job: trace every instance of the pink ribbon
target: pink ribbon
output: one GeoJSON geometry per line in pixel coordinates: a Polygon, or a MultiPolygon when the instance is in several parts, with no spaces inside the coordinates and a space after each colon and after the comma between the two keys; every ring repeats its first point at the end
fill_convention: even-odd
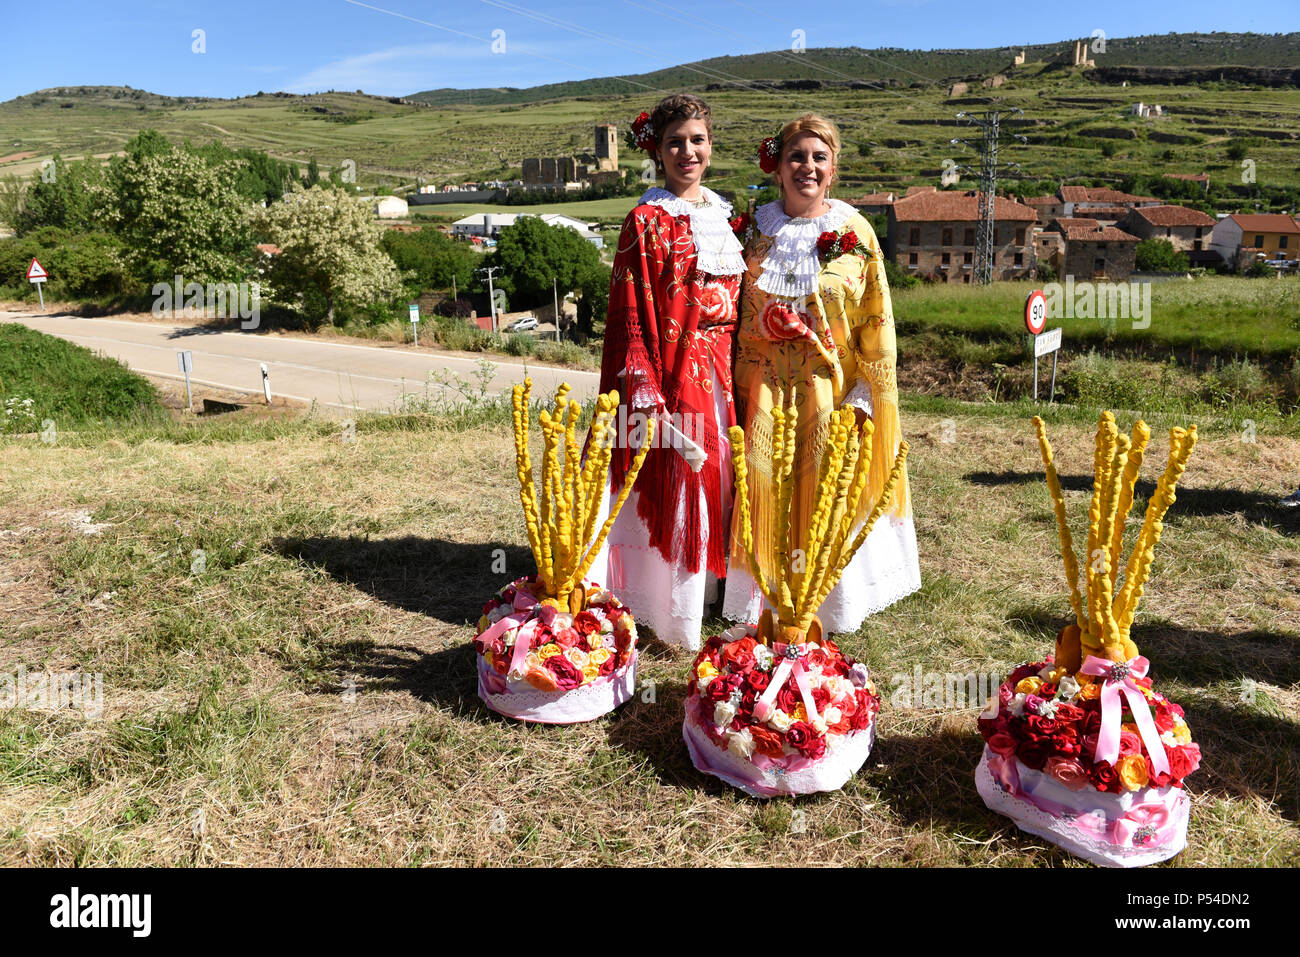
{"type": "Polygon", "coordinates": [[[1096,758],[1114,765],[1119,755],[1122,707],[1121,695],[1126,698],[1155,773],[1168,773],[1170,769],[1167,757],[1143,690],[1132,678],[1147,675],[1149,661],[1140,655],[1126,662],[1114,662],[1089,655],[1079,673],[1105,677],[1101,693],[1102,723],[1098,739],[1096,758]]]}
{"type": "Polygon", "coordinates": [[[1172,823],[1169,811],[1163,804],[1145,804],[1132,807],[1123,817],[1113,821],[1111,837],[1112,843],[1124,846],[1132,845],[1136,846],[1159,845],[1164,843],[1172,823]]]}
{"type": "Polygon", "coordinates": [[[803,646],[788,644],[776,652],[783,657],[763,694],[755,703],[753,710],[754,718],[758,721],[765,721],[770,715],[774,701],[788,679],[793,675],[810,723],[818,721],[819,715],[812,696],[808,673],[803,657],[806,653],[803,646]]]}

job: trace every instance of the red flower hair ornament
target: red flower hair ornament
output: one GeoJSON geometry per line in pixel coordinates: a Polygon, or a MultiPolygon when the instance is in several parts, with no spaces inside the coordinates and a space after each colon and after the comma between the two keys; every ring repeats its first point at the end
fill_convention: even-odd
{"type": "Polygon", "coordinates": [[[781,142],[779,136],[772,136],[761,141],[758,150],[759,168],[765,173],[770,174],[775,173],[779,165],[781,148],[781,142]]]}

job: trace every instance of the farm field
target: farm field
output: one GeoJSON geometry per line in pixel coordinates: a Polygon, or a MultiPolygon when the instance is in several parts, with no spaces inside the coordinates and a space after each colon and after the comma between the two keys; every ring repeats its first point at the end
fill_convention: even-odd
{"type": "MultiPolygon", "coordinates": [[[[982,746],[974,721],[983,701],[914,709],[891,703],[891,688],[913,671],[998,673],[1045,651],[1070,614],[1053,518],[1026,404],[943,406],[905,394],[903,410],[925,587],[840,642],[870,666],[886,700],[870,761],[840,792],[791,802],[758,803],[692,769],[679,735],[688,656],[648,642],[641,670],[656,686],[603,720],[575,727],[521,726],[490,713],[476,698],[470,633],[482,602],[510,578],[532,571],[513,474],[513,448],[506,414],[486,407],[471,415],[362,418],[350,443],[334,424],[307,418],[274,422],[213,421],[65,435],[53,447],[30,438],[0,440],[0,622],[0,671],[80,669],[104,674],[102,717],[17,709],[0,715],[0,863],[77,865],[580,864],[817,864],[1081,866],[983,808],[971,778],[982,746]],[[496,548],[508,556],[504,575],[491,571],[496,548]]],[[[1207,421],[1166,526],[1134,632],[1160,689],[1182,704],[1206,760],[1188,784],[1194,802],[1189,847],[1173,866],[1300,866],[1300,590],[1300,512],[1276,507],[1277,495],[1299,482],[1300,438],[1264,433],[1247,444],[1230,428],[1207,421]]],[[[1055,409],[1049,423],[1074,528],[1087,508],[1095,409],[1055,409]]],[[[1164,460],[1169,421],[1156,420],[1145,478],[1164,460]]]]}

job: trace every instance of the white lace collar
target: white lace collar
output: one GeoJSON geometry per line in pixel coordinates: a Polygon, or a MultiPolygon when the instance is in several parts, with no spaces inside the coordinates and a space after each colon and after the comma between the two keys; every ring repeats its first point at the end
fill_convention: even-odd
{"type": "Polygon", "coordinates": [[[666,189],[657,186],[650,188],[642,197],[639,203],[659,206],[674,217],[689,216],[694,244],[697,255],[697,270],[712,275],[726,275],[739,274],[746,271],[742,248],[729,223],[732,207],[725,199],[706,187],[701,187],[703,197],[709,201],[707,205],[697,206],[692,202],[682,199],[666,189]]]}
{"type": "Polygon", "coordinates": [[[758,287],[771,294],[793,298],[807,296],[814,292],[821,265],[816,248],[817,239],[823,232],[836,231],[857,211],[854,207],[840,200],[827,198],[830,211],[817,218],[792,218],[785,213],[781,199],[767,204],[755,210],[755,224],[761,233],[774,239],[762,265],[762,272],[757,281],[758,287]]]}

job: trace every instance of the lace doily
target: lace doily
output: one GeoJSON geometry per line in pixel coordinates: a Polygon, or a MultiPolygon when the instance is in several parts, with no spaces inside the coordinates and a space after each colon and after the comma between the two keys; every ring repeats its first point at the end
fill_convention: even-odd
{"type": "Polygon", "coordinates": [[[817,238],[824,232],[837,231],[856,211],[854,207],[840,200],[828,199],[830,211],[818,218],[793,218],[786,215],[781,199],[760,207],[755,212],[754,223],[762,233],[774,239],[762,265],[762,273],[757,281],[757,287],[771,294],[789,298],[801,298],[814,293],[821,266],[816,247],[817,238]]]}
{"type": "Polygon", "coordinates": [[[729,223],[732,207],[725,199],[706,187],[701,187],[702,194],[708,202],[702,206],[680,198],[662,187],[651,187],[641,198],[640,203],[658,206],[674,217],[689,217],[697,259],[697,270],[712,275],[735,275],[747,271],[742,248],[729,223]]]}
{"type": "MultiPolygon", "coordinates": [[[[1167,843],[1145,847],[1124,847],[1099,838],[1077,826],[1070,818],[1050,814],[1026,800],[1009,793],[994,777],[988,763],[989,750],[986,746],[975,774],[977,791],[990,809],[1011,819],[1022,831],[1040,837],[1095,864],[1111,867],[1132,867],[1155,863],[1172,858],[1185,849],[1190,800],[1183,791],[1169,796],[1178,827],[1167,843]]],[[[1119,805],[1118,796],[1110,795],[1115,801],[1119,805]]]]}
{"type": "Polygon", "coordinates": [[[604,677],[565,692],[548,692],[537,690],[497,693],[487,690],[485,680],[491,669],[482,656],[478,656],[478,694],[489,708],[506,716],[539,723],[566,724],[585,722],[601,717],[630,699],[635,692],[637,656],[635,650],[627,664],[604,677]]]}
{"type": "Polygon", "coordinates": [[[864,729],[847,735],[836,750],[828,753],[811,766],[798,771],[788,772],[775,768],[761,770],[748,760],[715,744],[704,731],[697,727],[688,715],[683,722],[682,734],[695,767],[702,772],[715,776],[755,797],[762,798],[839,790],[861,767],[869,755],[874,739],[875,719],[864,729]]]}

